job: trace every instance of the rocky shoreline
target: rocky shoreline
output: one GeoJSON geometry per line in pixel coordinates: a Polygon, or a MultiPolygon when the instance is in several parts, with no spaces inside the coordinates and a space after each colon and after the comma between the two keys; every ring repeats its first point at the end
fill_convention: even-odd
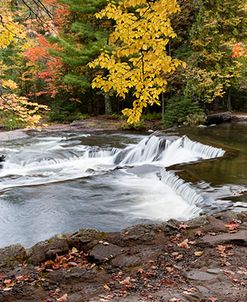
{"type": "Polygon", "coordinates": [[[36,244],[31,249],[26,249],[19,244],[0,249],[0,302],[15,301],[77,302],[116,301],[122,302],[153,301],[173,302],[200,301],[243,302],[247,301],[247,212],[238,213],[229,211],[209,216],[201,216],[195,219],[184,222],[173,220],[161,224],[139,225],[131,227],[120,232],[106,233],[95,230],[83,229],[73,234],[64,234],[36,244]]]}

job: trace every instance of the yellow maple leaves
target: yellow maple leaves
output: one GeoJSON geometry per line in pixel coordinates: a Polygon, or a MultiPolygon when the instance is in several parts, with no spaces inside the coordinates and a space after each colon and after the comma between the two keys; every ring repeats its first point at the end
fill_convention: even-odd
{"type": "Polygon", "coordinates": [[[12,13],[10,8],[11,2],[10,0],[1,0],[0,17],[1,17],[0,28],[0,48],[6,48],[10,43],[15,42],[16,42],[18,38],[23,37],[24,37],[24,32],[22,26],[17,22],[13,20],[13,13],[12,13]]]}
{"type": "Polygon", "coordinates": [[[148,105],[159,104],[159,95],[167,90],[167,75],[173,72],[181,65],[185,66],[183,62],[173,58],[168,55],[166,49],[170,39],[176,36],[171,25],[170,16],[180,10],[176,0],[157,0],[153,2],[146,0],[126,0],[121,1],[117,4],[111,2],[100,12],[95,16],[98,18],[106,18],[114,20],[115,24],[113,33],[109,36],[109,44],[112,49],[111,54],[104,51],[88,66],[95,68],[100,67],[103,71],[93,80],[92,87],[101,89],[106,92],[115,91],[119,97],[124,99],[130,91],[135,98],[133,104],[133,108],[125,108],[122,113],[128,117],[128,123],[133,124],[137,123],[140,119],[143,108],[148,105]]]}

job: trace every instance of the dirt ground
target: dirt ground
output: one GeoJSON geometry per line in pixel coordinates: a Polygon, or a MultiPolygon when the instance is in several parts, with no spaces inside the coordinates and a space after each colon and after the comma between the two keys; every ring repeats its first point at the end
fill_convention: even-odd
{"type": "Polygon", "coordinates": [[[195,301],[222,302],[247,302],[247,213],[224,212],[213,216],[202,216],[198,218],[184,223],[173,220],[157,225],[140,225],[129,228],[117,233],[104,233],[94,230],[81,230],[76,233],[57,237],[40,243],[28,250],[16,245],[0,250],[0,301],[5,302],[15,301],[78,302],[96,302],[105,301],[128,302],[154,301],[165,302],[191,302],[195,301]]]}

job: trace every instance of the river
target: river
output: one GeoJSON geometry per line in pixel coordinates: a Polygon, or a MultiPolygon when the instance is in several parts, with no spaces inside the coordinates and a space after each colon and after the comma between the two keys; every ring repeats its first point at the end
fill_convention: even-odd
{"type": "Polygon", "coordinates": [[[5,155],[5,160],[1,163],[0,176],[0,247],[19,242],[28,247],[55,234],[75,231],[81,228],[97,228],[104,231],[116,231],[134,224],[165,221],[171,218],[186,220],[205,213],[213,213],[227,209],[239,210],[246,209],[247,200],[245,191],[247,186],[247,139],[246,124],[226,124],[217,127],[181,128],[151,135],[145,133],[109,132],[84,132],[79,131],[43,132],[28,132],[27,137],[1,142],[0,155],[5,155]]]}

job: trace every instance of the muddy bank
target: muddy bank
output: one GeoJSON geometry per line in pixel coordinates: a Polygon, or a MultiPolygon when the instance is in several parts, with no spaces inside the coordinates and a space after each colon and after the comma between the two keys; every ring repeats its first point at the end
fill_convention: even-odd
{"type": "Polygon", "coordinates": [[[173,220],[157,225],[139,225],[114,233],[104,233],[99,231],[83,229],[73,234],[65,234],[37,244],[28,250],[19,245],[11,246],[0,250],[0,301],[44,301],[48,302],[59,301],[79,302],[114,301],[155,301],[172,302],[200,301],[243,302],[247,301],[247,212],[239,213],[226,212],[211,216],[203,216],[184,223],[173,220]]]}

